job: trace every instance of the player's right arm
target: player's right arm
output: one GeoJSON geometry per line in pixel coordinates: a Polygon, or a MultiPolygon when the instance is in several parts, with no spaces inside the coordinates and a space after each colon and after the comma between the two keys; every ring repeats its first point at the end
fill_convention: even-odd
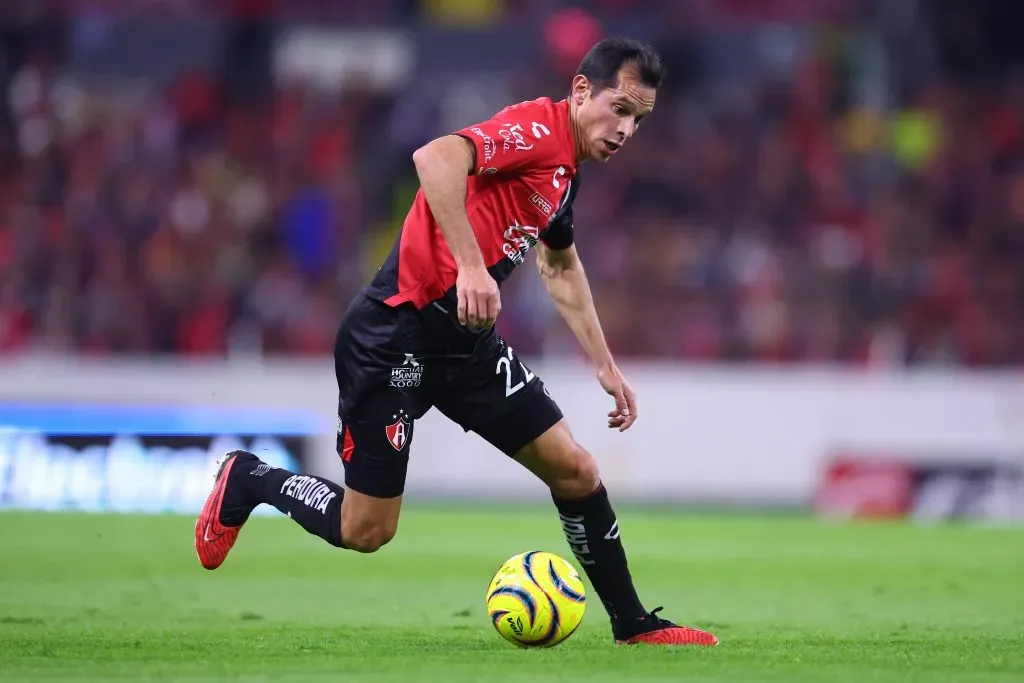
{"type": "Polygon", "coordinates": [[[467,178],[475,166],[475,153],[473,145],[465,138],[455,135],[448,135],[436,139],[413,152],[413,160],[422,190],[435,220],[453,255],[458,271],[456,283],[459,323],[474,329],[485,329],[493,325],[501,307],[498,286],[488,271],[466,210],[467,178]]]}
{"type": "Polygon", "coordinates": [[[497,284],[489,274],[466,210],[468,175],[493,174],[520,174],[551,164],[559,151],[559,143],[551,133],[554,124],[549,120],[550,112],[534,106],[508,107],[490,119],[436,139],[416,151],[413,159],[427,203],[452,253],[458,269],[457,286],[459,323],[477,328],[487,328],[494,324],[501,307],[497,284]]]}
{"type": "Polygon", "coordinates": [[[584,267],[572,242],[571,213],[551,226],[555,234],[537,244],[537,262],[543,283],[556,307],[597,369],[598,380],[607,393],[615,399],[615,409],[608,414],[608,427],[624,431],[632,426],[638,416],[636,395],[615,363],[604,336],[584,267]]]}

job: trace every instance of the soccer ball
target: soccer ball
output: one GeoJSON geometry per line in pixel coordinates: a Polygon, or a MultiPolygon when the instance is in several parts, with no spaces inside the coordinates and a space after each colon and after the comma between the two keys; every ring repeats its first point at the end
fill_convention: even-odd
{"type": "Polygon", "coordinates": [[[586,604],[585,587],[574,566],[557,555],[542,551],[531,551],[512,556],[501,565],[491,580],[486,593],[487,609],[494,627],[503,638],[520,647],[551,647],[564,641],[573,634],[583,619],[586,604]]]}

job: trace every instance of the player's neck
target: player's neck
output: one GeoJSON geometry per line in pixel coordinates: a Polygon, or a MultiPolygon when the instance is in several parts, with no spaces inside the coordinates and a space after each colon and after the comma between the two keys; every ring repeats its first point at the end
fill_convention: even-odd
{"type": "Polygon", "coordinates": [[[571,97],[568,100],[568,111],[570,131],[573,139],[575,163],[578,165],[590,157],[586,149],[586,140],[580,127],[577,120],[577,114],[578,106],[571,97]]]}

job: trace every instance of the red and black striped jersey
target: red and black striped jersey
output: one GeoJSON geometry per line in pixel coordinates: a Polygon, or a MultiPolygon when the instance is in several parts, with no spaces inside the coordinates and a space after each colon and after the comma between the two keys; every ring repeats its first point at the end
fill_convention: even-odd
{"type": "MultiPolygon", "coordinates": [[[[543,98],[506,107],[488,120],[454,132],[473,143],[475,151],[474,172],[469,176],[466,203],[468,217],[488,269],[499,285],[524,261],[525,255],[539,240],[552,249],[567,249],[573,242],[572,202],[578,186],[574,143],[570,127],[568,102],[543,98]]],[[[365,290],[369,296],[394,306],[411,301],[418,309],[445,298],[453,299],[457,270],[453,256],[435,220],[421,188],[416,195],[396,242],[382,267],[365,290]]]]}

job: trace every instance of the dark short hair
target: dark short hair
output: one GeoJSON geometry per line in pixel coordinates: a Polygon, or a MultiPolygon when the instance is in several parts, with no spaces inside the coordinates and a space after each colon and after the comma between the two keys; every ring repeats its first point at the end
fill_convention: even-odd
{"type": "Polygon", "coordinates": [[[663,82],[664,70],[660,56],[652,47],[633,39],[621,37],[613,37],[598,42],[586,53],[575,75],[583,75],[592,83],[597,91],[616,86],[619,72],[623,66],[630,63],[636,66],[642,84],[652,88],[659,88],[663,82]]]}

